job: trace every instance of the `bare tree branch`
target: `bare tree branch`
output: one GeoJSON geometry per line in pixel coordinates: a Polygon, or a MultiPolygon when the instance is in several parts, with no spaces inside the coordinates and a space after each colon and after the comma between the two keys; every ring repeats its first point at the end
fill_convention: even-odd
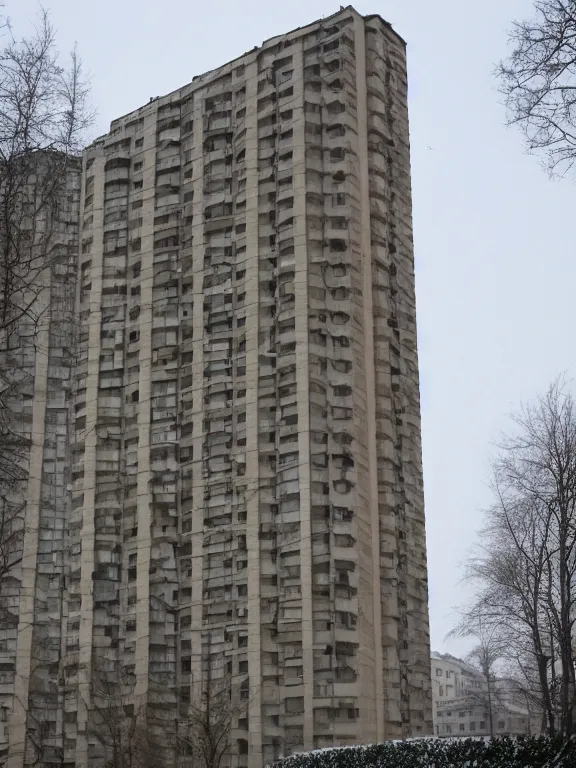
{"type": "Polygon", "coordinates": [[[191,702],[179,724],[178,736],[183,754],[191,757],[193,768],[220,768],[229,749],[231,733],[235,719],[248,708],[248,678],[235,690],[232,684],[231,676],[227,674],[215,674],[214,661],[210,648],[210,637],[208,636],[203,664],[204,670],[202,689],[199,700],[191,702]]]}
{"type": "Polygon", "coordinates": [[[576,705],[575,661],[573,644],[576,601],[576,409],[564,381],[559,379],[533,403],[523,407],[514,418],[515,432],[500,444],[500,454],[494,465],[493,488],[496,501],[488,513],[485,527],[481,534],[482,546],[467,566],[467,576],[479,587],[474,605],[467,609],[457,632],[468,636],[479,633],[497,647],[518,689],[535,710],[542,711],[547,731],[572,735],[575,730],[574,709],[576,705]]]}
{"type": "MultiPolygon", "coordinates": [[[[88,104],[89,89],[76,50],[72,52],[69,64],[62,64],[56,44],[56,32],[46,11],[41,11],[37,24],[29,37],[17,38],[5,17],[0,15],[0,143],[0,498],[8,501],[14,493],[24,493],[28,474],[27,458],[30,445],[31,400],[34,389],[34,356],[38,343],[38,330],[49,314],[48,288],[51,270],[68,248],[70,200],[66,191],[71,165],[78,162],[76,157],[93,116],[88,104]]],[[[13,547],[12,537],[9,544],[0,542],[0,551],[13,547]]],[[[24,510],[24,506],[15,502],[10,508],[24,510]]]]}
{"type": "Polygon", "coordinates": [[[497,74],[508,112],[509,123],[519,125],[523,131],[529,151],[543,151],[549,172],[564,173],[572,169],[576,158],[576,2],[572,0],[535,0],[534,5],[535,16],[528,21],[514,22],[509,37],[510,55],[497,66],[497,74]]]}
{"type": "MultiPolygon", "coordinates": [[[[27,523],[28,484],[34,425],[34,397],[37,371],[48,365],[48,348],[60,333],[53,327],[62,319],[61,278],[53,279],[67,269],[76,247],[70,236],[76,232],[79,151],[92,116],[88,104],[88,85],[83,76],[81,62],[74,50],[68,64],[59,56],[55,30],[46,11],[42,11],[31,34],[19,39],[0,7],[0,625],[3,630],[18,627],[24,538],[31,523],[27,523]]],[[[23,751],[25,766],[46,762],[44,724],[35,720],[32,689],[28,700],[18,704],[27,714],[26,736],[9,748],[23,751]]]]}

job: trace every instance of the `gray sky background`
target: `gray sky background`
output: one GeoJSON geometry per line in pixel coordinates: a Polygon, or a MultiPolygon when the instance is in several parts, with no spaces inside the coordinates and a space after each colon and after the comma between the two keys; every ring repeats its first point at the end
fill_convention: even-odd
{"type": "MultiPolygon", "coordinates": [[[[470,5],[459,0],[357,0],[354,7],[362,13],[381,13],[408,42],[415,236],[432,640],[433,649],[463,652],[464,644],[444,639],[456,619],[454,607],[466,601],[467,589],[461,582],[461,569],[491,497],[486,484],[493,443],[507,426],[507,416],[521,400],[531,398],[562,370],[573,376],[576,369],[573,313],[576,267],[569,210],[574,208],[573,181],[549,181],[537,158],[525,155],[520,133],[504,126],[504,115],[491,73],[497,60],[505,54],[507,29],[512,19],[531,15],[531,0],[488,0],[470,5]]],[[[95,135],[107,132],[110,120],[188,82],[192,77],[222,64],[272,37],[339,10],[335,0],[289,0],[281,4],[252,0],[220,0],[210,3],[193,0],[44,0],[59,31],[60,47],[67,50],[76,42],[93,82],[93,100],[99,112],[95,135]]],[[[22,32],[38,10],[37,0],[4,0],[17,29],[22,32]]]]}

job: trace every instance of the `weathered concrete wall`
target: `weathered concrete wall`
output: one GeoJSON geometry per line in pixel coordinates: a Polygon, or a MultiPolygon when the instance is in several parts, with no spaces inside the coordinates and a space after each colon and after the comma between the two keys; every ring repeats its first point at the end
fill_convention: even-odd
{"type": "MultiPolygon", "coordinates": [[[[70,508],[67,486],[70,480],[69,421],[72,370],[75,364],[75,299],[77,264],[78,212],[80,193],[80,165],[71,160],[62,192],[55,207],[43,206],[35,224],[33,265],[26,274],[30,284],[23,301],[29,308],[14,330],[10,352],[2,351],[0,364],[5,368],[16,363],[22,383],[12,402],[19,431],[30,440],[25,466],[29,478],[9,495],[11,503],[21,505],[23,530],[21,560],[9,571],[0,588],[0,597],[11,595],[11,620],[0,621],[0,661],[3,670],[2,703],[9,710],[7,734],[7,766],[57,762],[62,754],[64,734],[64,701],[59,677],[61,660],[71,649],[65,640],[66,578],[69,553],[66,536],[70,508]]],[[[39,198],[45,193],[41,160],[34,193],[39,198]]]]}

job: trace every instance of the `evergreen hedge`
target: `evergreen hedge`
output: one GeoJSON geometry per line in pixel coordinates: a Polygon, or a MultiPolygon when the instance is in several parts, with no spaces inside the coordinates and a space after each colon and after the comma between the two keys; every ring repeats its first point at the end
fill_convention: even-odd
{"type": "Polygon", "coordinates": [[[375,745],[326,749],[293,755],[277,762],[271,768],[576,768],[576,739],[567,740],[562,737],[537,736],[539,737],[497,738],[493,740],[469,739],[421,739],[398,742],[392,741],[375,745]]]}

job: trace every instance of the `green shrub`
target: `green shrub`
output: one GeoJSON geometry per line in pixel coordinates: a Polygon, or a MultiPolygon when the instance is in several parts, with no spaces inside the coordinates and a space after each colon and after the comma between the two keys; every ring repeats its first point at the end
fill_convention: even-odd
{"type": "Polygon", "coordinates": [[[272,768],[576,768],[576,739],[568,740],[562,737],[540,737],[498,738],[493,740],[469,739],[422,739],[399,742],[390,741],[382,744],[328,749],[293,755],[277,762],[272,768]]]}

